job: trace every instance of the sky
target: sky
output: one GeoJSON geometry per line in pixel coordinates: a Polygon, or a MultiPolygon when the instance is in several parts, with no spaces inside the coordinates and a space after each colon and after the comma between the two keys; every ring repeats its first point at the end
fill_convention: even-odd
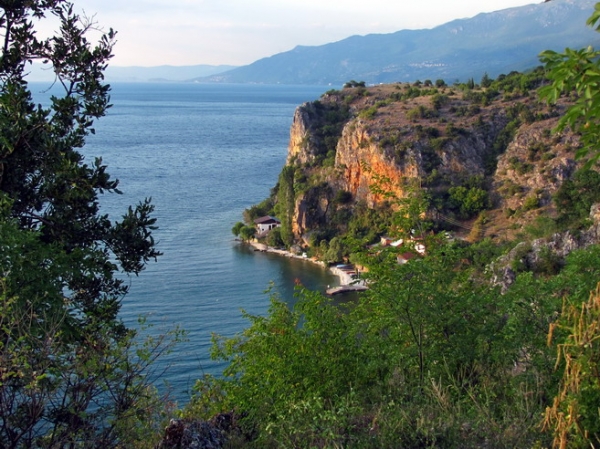
{"type": "Polygon", "coordinates": [[[112,66],[207,65],[247,65],[259,59],[290,50],[298,45],[313,46],[338,41],[350,36],[377,33],[389,33],[405,29],[432,28],[455,19],[472,17],[480,13],[537,3],[544,0],[414,0],[410,1],[388,0],[72,0],[78,13],[84,12],[88,16],[93,16],[99,25],[118,31],[112,66]]]}

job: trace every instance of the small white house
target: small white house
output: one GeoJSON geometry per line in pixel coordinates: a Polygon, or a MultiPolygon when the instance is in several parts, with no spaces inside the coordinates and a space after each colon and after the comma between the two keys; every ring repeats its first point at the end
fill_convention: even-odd
{"type": "Polygon", "coordinates": [[[267,232],[277,227],[281,226],[281,222],[277,218],[270,216],[264,216],[254,220],[255,226],[256,224],[257,232],[260,234],[267,232]]]}

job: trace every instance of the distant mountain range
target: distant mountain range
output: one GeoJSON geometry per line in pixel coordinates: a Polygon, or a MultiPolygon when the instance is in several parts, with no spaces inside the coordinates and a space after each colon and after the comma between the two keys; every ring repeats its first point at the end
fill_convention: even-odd
{"type": "MultiPolygon", "coordinates": [[[[350,37],[341,41],[319,46],[298,46],[292,50],[271,56],[242,67],[201,65],[186,66],[130,67],[109,66],[105,73],[108,82],[154,81],[224,83],[302,84],[341,86],[349,80],[364,81],[371,84],[432,79],[443,79],[447,82],[462,81],[473,77],[477,82],[485,72],[492,77],[515,70],[522,71],[539,65],[538,54],[547,49],[561,51],[568,47],[577,48],[600,44],[600,34],[585,25],[597,0],[547,0],[542,3],[512,8],[490,13],[482,13],[472,18],[455,20],[431,29],[404,30],[393,33],[350,37]]],[[[42,69],[40,65],[34,65],[29,79],[33,81],[52,79],[52,73],[42,69]]]]}
{"type": "Polygon", "coordinates": [[[562,51],[566,47],[577,48],[600,43],[600,35],[584,24],[591,14],[596,0],[552,0],[546,2],[481,14],[469,19],[455,20],[432,29],[398,31],[390,34],[374,34],[363,36],[353,36],[338,42],[313,47],[299,46],[290,51],[278,54],[226,72],[192,80],[198,82],[339,85],[353,79],[372,84],[430,79],[443,79],[447,81],[464,80],[472,77],[478,81],[485,72],[492,77],[515,70],[520,71],[539,65],[538,54],[547,49],[562,51]]]}
{"type": "Polygon", "coordinates": [[[237,67],[226,65],[220,65],[216,66],[212,65],[174,66],[163,65],[165,66],[145,67],[129,67],[109,66],[105,73],[106,77],[110,82],[123,81],[185,81],[197,77],[204,77],[228,71],[237,67]]]}
{"type": "MultiPolygon", "coordinates": [[[[139,67],[135,66],[125,67],[113,66],[109,65],[105,72],[105,77],[108,82],[177,82],[186,81],[198,77],[205,77],[233,69],[237,66],[225,65],[218,65],[168,66],[168,65],[149,67],[139,67]]],[[[34,64],[31,69],[28,79],[31,81],[51,81],[54,74],[41,64],[34,64]]]]}

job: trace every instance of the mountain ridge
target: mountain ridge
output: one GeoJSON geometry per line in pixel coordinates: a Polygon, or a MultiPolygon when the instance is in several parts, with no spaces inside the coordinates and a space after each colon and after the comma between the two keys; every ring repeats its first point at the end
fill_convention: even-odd
{"type": "Polygon", "coordinates": [[[493,76],[515,70],[522,71],[537,66],[537,54],[546,49],[562,50],[566,47],[580,47],[599,43],[598,35],[584,24],[595,3],[591,0],[552,0],[554,1],[511,8],[490,13],[482,13],[468,19],[457,19],[430,29],[405,30],[384,34],[355,35],[339,41],[319,46],[297,46],[292,50],[274,55],[217,75],[192,79],[197,82],[220,82],[280,84],[325,84],[340,85],[351,79],[360,79],[372,84],[442,78],[451,81],[481,76],[486,72],[493,76]]]}
{"type": "MultiPolygon", "coordinates": [[[[182,82],[198,76],[208,76],[230,70],[237,67],[229,65],[213,65],[202,64],[198,65],[192,65],[180,66],[164,65],[147,67],[139,66],[115,66],[109,65],[105,72],[105,77],[108,82],[182,82]]],[[[52,81],[54,78],[54,73],[47,64],[35,63],[30,67],[28,67],[29,73],[28,80],[35,82],[41,82],[52,81]]]]}

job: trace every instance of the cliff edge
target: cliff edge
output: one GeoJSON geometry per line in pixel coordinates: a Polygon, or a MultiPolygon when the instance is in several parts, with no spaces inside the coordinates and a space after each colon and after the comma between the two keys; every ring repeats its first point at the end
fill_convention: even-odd
{"type": "Polygon", "coordinates": [[[305,103],[296,109],[292,123],[286,163],[270,201],[283,226],[280,233],[282,244],[329,255],[325,260],[340,260],[356,246],[374,243],[383,235],[395,235],[415,231],[415,221],[409,224],[398,211],[420,201],[420,219],[435,231],[453,231],[459,238],[509,240],[540,215],[556,217],[553,196],[565,181],[571,178],[582,163],[575,160],[575,153],[580,146],[579,137],[569,132],[558,133],[552,132],[567,103],[550,106],[538,100],[537,89],[546,83],[539,69],[527,74],[512,73],[494,80],[484,77],[479,85],[472,82],[449,86],[442,80],[382,85],[367,87],[357,83],[343,89],[329,91],[316,101],[305,103]]]}

